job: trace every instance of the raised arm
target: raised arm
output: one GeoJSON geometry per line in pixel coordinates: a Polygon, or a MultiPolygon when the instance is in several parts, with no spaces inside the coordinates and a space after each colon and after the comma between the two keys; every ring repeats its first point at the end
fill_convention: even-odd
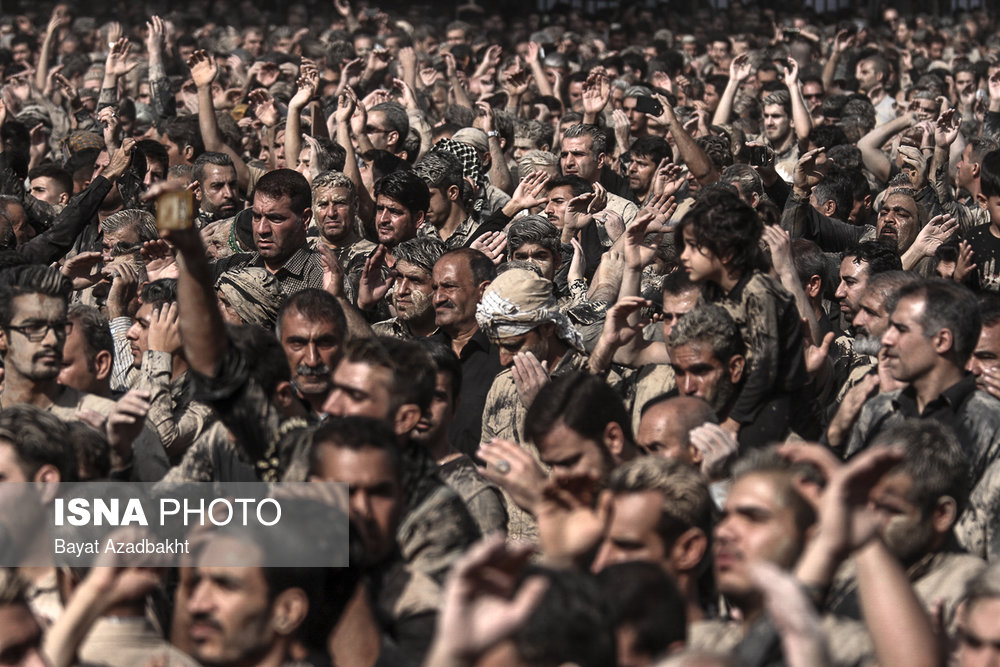
{"type": "Polygon", "coordinates": [[[285,145],[286,165],[295,170],[302,147],[301,123],[301,112],[310,102],[315,94],[319,84],[319,72],[312,60],[302,59],[301,74],[297,80],[298,89],[289,102],[286,120],[285,145]]]}
{"type": "Polygon", "coordinates": [[[834,40],[830,55],[824,67],[822,74],[822,81],[824,89],[828,91],[833,89],[836,69],[846,49],[853,45],[855,38],[845,30],[837,33],[834,40]]]}
{"type": "Polygon", "coordinates": [[[915,122],[913,116],[908,112],[895,119],[875,128],[860,139],[857,145],[862,154],[862,158],[865,165],[880,182],[884,183],[888,181],[891,169],[890,159],[882,152],[882,146],[894,135],[912,126],[915,122]]]}
{"type": "Polygon", "coordinates": [[[239,186],[243,192],[247,192],[250,181],[249,169],[241,156],[223,141],[215,113],[212,91],[212,85],[219,71],[213,57],[203,50],[197,50],[189,58],[187,64],[191,71],[192,79],[197,87],[199,128],[206,151],[225,153],[231,158],[235,167],[239,186]]]}
{"type": "Polygon", "coordinates": [[[725,89],[722,94],[712,122],[717,125],[724,125],[729,123],[732,112],[732,105],[741,83],[748,78],[752,70],[752,66],[748,54],[741,54],[732,60],[730,64],[730,75],[725,89]]]}
{"type": "Polygon", "coordinates": [[[792,117],[800,150],[805,150],[808,145],[808,140],[812,127],[812,120],[798,81],[799,69],[797,61],[790,57],[785,63],[785,81],[790,94],[792,110],[792,117]]]}
{"type": "Polygon", "coordinates": [[[685,130],[675,114],[668,100],[663,95],[655,95],[656,99],[662,104],[663,111],[657,120],[663,125],[667,127],[674,139],[680,156],[688,169],[701,185],[708,185],[718,180],[719,174],[710,158],[689,133],[685,130]]]}
{"type": "Polygon", "coordinates": [[[344,172],[354,183],[358,198],[358,214],[362,221],[370,221],[374,219],[374,202],[362,179],[351,134],[351,119],[357,108],[361,116],[365,115],[353,90],[347,87],[338,99],[338,107],[330,119],[336,125],[331,133],[345,150],[346,154],[344,172]]]}

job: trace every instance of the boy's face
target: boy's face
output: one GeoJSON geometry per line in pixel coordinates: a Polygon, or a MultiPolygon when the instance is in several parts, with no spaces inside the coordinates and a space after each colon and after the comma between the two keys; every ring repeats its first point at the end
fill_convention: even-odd
{"type": "Polygon", "coordinates": [[[995,226],[1000,226],[1000,196],[994,195],[995,196],[984,197],[980,194],[980,200],[983,206],[989,215],[990,220],[995,226]]]}
{"type": "Polygon", "coordinates": [[[691,281],[698,282],[709,280],[717,282],[721,279],[724,269],[722,262],[708,248],[700,247],[689,225],[683,232],[684,249],[681,255],[681,262],[691,281]]]}

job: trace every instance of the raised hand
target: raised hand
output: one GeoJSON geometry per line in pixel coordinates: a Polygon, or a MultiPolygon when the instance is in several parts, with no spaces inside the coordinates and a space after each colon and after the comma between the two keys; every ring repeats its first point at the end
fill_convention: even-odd
{"type": "Polygon", "coordinates": [[[730,64],[730,78],[740,84],[747,79],[752,72],[752,64],[747,54],[741,54],[733,59],[730,64]]]}
{"type": "Polygon", "coordinates": [[[133,389],[115,402],[107,419],[105,434],[112,451],[113,468],[120,468],[128,465],[132,459],[132,444],[142,431],[150,406],[150,392],[143,390],[137,390],[133,389]]]}
{"type": "Polygon", "coordinates": [[[275,101],[268,91],[264,89],[257,89],[250,92],[249,98],[253,115],[266,127],[272,127],[276,125],[280,117],[275,101]]]}
{"type": "Polygon", "coordinates": [[[383,299],[394,282],[395,276],[391,275],[388,281],[383,273],[387,248],[380,243],[375,252],[366,261],[360,279],[357,305],[362,310],[371,310],[383,299]]]}
{"type": "Polygon", "coordinates": [[[974,260],[974,252],[971,245],[968,241],[963,240],[959,244],[959,250],[955,268],[952,278],[958,282],[962,282],[978,267],[974,260]]]}
{"type": "Polygon", "coordinates": [[[148,344],[150,350],[161,351],[174,354],[180,351],[182,345],[177,306],[176,301],[154,310],[150,318],[150,323],[148,332],[148,344]]]}
{"type": "Polygon", "coordinates": [[[530,453],[515,443],[501,439],[494,439],[488,443],[482,443],[476,457],[487,463],[486,467],[477,468],[479,473],[508,492],[517,505],[526,511],[533,513],[535,505],[538,501],[548,475],[542,470],[530,453]]]}
{"type": "Polygon", "coordinates": [[[729,431],[716,424],[707,423],[693,429],[690,433],[690,444],[698,453],[700,457],[700,470],[705,477],[710,480],[725,479],[728,463],[739,454],[739,444],[729,431]]]}
{"type": "Polygon", "coordinates": [[[116,41],[110,50],[106,62],[105,76],[112,75],[116,77],[120,77],[125,75],[132,71],[139,64],[137,60],[129,61],[128,56],[131,50],[131,44],[127,38],[121,38],[116,41]]]}
{"type": "Polygon", "coordinates": [[[521,179],[511,198],[511,205],[519,210],[528,210],[547,203],[546,187],[549,177],[547,173],[540,171],[536,171],[521,179]]]}
{"type": "Polygon", "coordinates": [[[82,252],[66,260],[60,268],[60,272],[72,282],[74,290],[83,290],[95,284],[101,280],[101,273],[93,271],[101,262],[102,258],[101,253],[96,251],[82,252]]]}
{"type": "Polygon", "coordinates": [[[178,269],[174,249],[163,239],[154,239],[144,243],[141,249],[141,255],[144,259],[148,278],[151,282],[163,278],[178,278],[178,269]]]}
{"type": "Polygon", "coordinates": [[[602,539],[610,521],[613,497],[610,492],[599,493],[596,479],[589,473],[551,475],[544,488],[539,502],[536,507],[536,517],[539,534],[539,544],[544,558],[567,564],[572,564],[594,550],[602,539]]]}
{"type": "Polygon", "coordinates": [[[487,232],[481,235],[470,244],[470,248],[478,250],[490,258],[495,265],[500,265],[505,259],[505,252],[507,244],[507,237],[505,233],[501,231],[487,232]]]}
{"type": "Polygon", "coordinates": [[[818,162],[821,156],[825,156],[825,147],[819,147],[806,152],[800,157],[795,166],[793,173],[793,179],[795,187],[805,190],[810,190],[825,176],[818,166],[818,162]]]}
{"type": "Polygon", "coordinates": [[[953,109],[948,109],[940,114],[934,125],[934,134],[935,146],[941,148],[947,148],[956,140],[961,126],[962,120],[960,115],[953,109]]]}
{"type": "Polygon", "coordinates": [[[317,243],[317,249],[320,254],[321,263],[323,267],[323,289],[329,293],[336,297],[344,297],[344,274],[343,269],[333,249],[323,243],[317,243]]]}
{"type": "Polygon", "coordinates": [[[785,82],[788,87],[792,88],[798,84],[799,66],[797,61],[794,58],[790,57],[786,59],[784,64],[785,76],[785,82]]]}

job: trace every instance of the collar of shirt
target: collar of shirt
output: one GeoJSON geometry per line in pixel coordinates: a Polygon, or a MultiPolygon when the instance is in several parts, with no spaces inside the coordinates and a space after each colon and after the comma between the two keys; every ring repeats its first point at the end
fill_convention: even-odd
{"type": "Polygon", "coordinates": [[[918,410],[916,399],[916,390],[911,385],[902,390],[894,402],[897,408],[907,417],[921,417],[928,416],[941,411],[947,411],[955,415],[965,402],[976,389],[975,377],[968,373],[964,378],[941,393],[938,397],[927,404],[922,414],[918,410]]]}
{"type": "MultiPolygon", "coordinates": [[[[317,252],[304,245],[296,251],[292,256],[288,258],[279,271],[293,276],[301,278],[309,261],[311,256],[317,252]]],[[[247,266],[266,268],[264,261],[258,252],[254,252],[247,266]]]]}

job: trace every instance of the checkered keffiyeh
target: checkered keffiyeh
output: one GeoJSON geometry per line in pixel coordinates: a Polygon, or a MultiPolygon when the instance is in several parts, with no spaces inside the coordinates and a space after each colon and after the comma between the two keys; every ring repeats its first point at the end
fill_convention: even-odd
{"type": "Polygon", "coordinates": [[[480,327],[490,338],[499,339],[522,335],[547,322],[556,324],[558,338],[580,351],[584,349],[582,337],[566,316],[559,309],[550,281],[540,277],[532,271],[521,269],[508,269],[489,285],[477,309],[476,318],[480,327]]]}

